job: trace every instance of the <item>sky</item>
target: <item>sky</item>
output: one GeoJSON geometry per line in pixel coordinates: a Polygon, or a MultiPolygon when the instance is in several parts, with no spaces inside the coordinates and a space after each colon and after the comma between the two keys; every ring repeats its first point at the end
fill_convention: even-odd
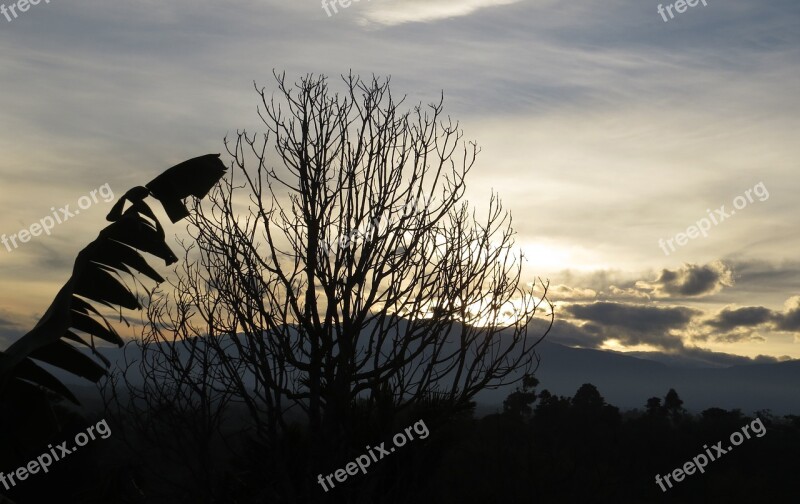
{"type": "Polygon", "coordinates": [[[407,103],[435,101],[444,92],[445,110],[483,150],[467,181],[467,198],[480,209],[495,189],[514,218],[517,242],[526,255],[525,280],[549,279],[558,321],[549,339],[574,346],[683,355],[713,364],[800,359],[800,236],[795,227],[800,216],[797,132],[800,128],[800,5],[794,0],[709,0],[663,21],[656,1],[446,0],[363,0],[326,9],[318,0],[152,1],[50,0],[0,20],[0,202],[0,234],[13,235],[54,214],[68,219],[24,243],[0,245],[0,348],[33,327],[67,277],[76,253],[95,237],[116,197],[180,161],[209,152],[224,152],[223,138],[241,129],[260,132],[255,85],[274,91],[273,69],[294,80],[308,73],[336,76],[347,74],[391,76],[393,94],[408,95],[407,103]],[[70,217],[58,210],[68,204],[81,212],[70,217]]]}

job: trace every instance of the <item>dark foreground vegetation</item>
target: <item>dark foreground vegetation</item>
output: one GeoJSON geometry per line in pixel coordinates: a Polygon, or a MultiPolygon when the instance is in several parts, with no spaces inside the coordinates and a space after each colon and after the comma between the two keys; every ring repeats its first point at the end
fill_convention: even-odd
{"type": "MultiPolygon", "coordinates": [[[[533,390],[534,378],[507,398],[503,412],[477,419],[470,410],[451,420],[440,421],[435,399],[394,417],[394,430],[383,432],[365,418],[354,445],[341,451],[339,465],[323,468],[316,466],[305,427],[293,424],[281,444],[268,450],[245,425],[230,419],[210,436],[201,411],[183,417],[183,427],[178,431],[168,403],[148,417],[123,426],[112,421],[112,437],[95,441],[51,466],[50,473],[31,475],[6,494],[18,504],[58,503],[248,503],[295,502],[412,503],[622,503],[793,502],[800,493],[796,477],[800,468],[800,416],[773,417],[767,410],[748,416],[739,411],[710,408],[697,415],[686,413],[677,392],[671,391],[663,398],[650,398],[642,410],[623,412],[606,403],[595,387],[586,383],[571,398],[533,390]],[[392,435],[422,418],[430,428],[430,436],[409,443],[369,468],[367,474],[358,473],[326,494],[319,485],[309,495],[303,491],[318,472],[331,473],[365,451],[362,447],[391,444],[392,435]],[[751,437],[706,466],[703,474],[696,472],[662,492],[654,477],[670,473],[721,441],[727,450],[731,434],[754,422],[764,426],[760,436],[750,428],[751,437]]],[[[59,417],[61,429],[49,437],[54,446],[92,424],[98,418],[82,419],[77,413],[57,404],[50,413],[59,417]]],[[[3,446],[2,469],[6,474],[47,450],[44,446],[35,453],[13,453],[3,446]]],[[[2,432],[24,434],[27,429],[8,414],[2,432]]]]}

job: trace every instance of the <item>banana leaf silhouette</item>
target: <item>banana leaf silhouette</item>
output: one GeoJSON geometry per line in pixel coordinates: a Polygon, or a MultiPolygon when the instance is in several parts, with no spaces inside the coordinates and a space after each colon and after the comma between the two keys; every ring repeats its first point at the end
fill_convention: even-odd
{"type": "Polygon", "coordinates": [[[78,400],[64,384],[33,360],[38,360],[94,382],[102,378],[110,364],[95,348],[95,337],[122,347],[123,341],[108,321],[89,301],[93,301],[115,309],[127,308],[133,310],[142,308],[136,296],[121,280],[123,273],[135,278],[136,271],[158,283],[165,281],[139,252],[145,252],[163,259],[168,266],[179,260],[166,243],[164,229],[144,199],[151,194],[160,201],[173,223],[190,214],[181,200],[191,195],[202,199],[227,170],[217,154],[209,154],[185,161],[167,170],[145,186],[130,189],[114,206],[106,218],[112,223],[102,230],[97,238],[78,254],[71,277],[58,293],[53,302],[33,329],[15,342],[5,351],[0,353],[0,394],[9,387],[41,386],[78,404],[78,400]],[[104,365],[80,351],[71,342],[87,346],[104,365]],[[77,334],[74,329],[89,336],[89,342],[77,334]],[[130,202],[130,207],[124,211],[125,202],[130,202]]]}
{"type": "Polygon", "coordinates": [[[182,200],[190,195],[202,199],[224,174],[226,169],[219,159],[219,155],[210,154],[188,160],[170,168],[143,187],[137,187],[130,190],[115,204],[109,215],[109,220],[115,220],[120,215],[126,200],[131,202],[142,201],[147,195],[151,195],[160,201],[171,221],[175,223],[188,216],[189,212],[182,200]]]}

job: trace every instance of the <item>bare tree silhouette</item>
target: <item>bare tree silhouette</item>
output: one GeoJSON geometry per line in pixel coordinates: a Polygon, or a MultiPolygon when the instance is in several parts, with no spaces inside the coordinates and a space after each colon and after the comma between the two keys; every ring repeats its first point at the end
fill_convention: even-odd
{"type": "MultiPolygon", "coordinates": [[[[488,203],[488,216],[480,222],[464,200],[465,178],[480,151],[474,143],[465,143],[457,125],[443,115],[443,101],[402,112],[386,81],[344,76],[345,93],[335,94],[324,77],[306,76],[293,86],[276,73],[277,97],[260,90],[259,114],[268,131],[260,136],[241,131],[225,142],[238,171],[210,194],[208,207],[199,204],[193,220],[194,236],[171,292],[154,293],[148,310],[149,324],[140,347],[143,365],[115,378],[131,394],[150,388],[168,391],[176,401],[194,404],[203,420],[215,419],[221,410],[201,410],[201,404],[226,408],[230,400],[241,406],[253,432],[250,448],[276,462],[268,468],[251,466],[266,497],[323,502],[314,471],[331,469],[364,445],[392,432],[400,417],[430,406],[433,397],[442,419],[472,406],[472,398],[481,390],[515,382],[533,371],[538,359],[533,348],[545,335],[528,336],[527,326],[545,300],[546,287],[535,296],[535,285],[521,286],[521,257],[515,256],[511,219],[494,193],[488,203]],[[285,441],[296,434],[296,418],[309,430],[305,453],[285,441]],[[177,367],[167,373],[163,364],[171,359],[177,367]]],[[[139,395],[121,409],[129,416],[146,415],[151,405],[144,397],[162,397],[162,392],[139,395]]],[[[378,480],[366,478],[358,495],[369,495],[378,480]]]]}

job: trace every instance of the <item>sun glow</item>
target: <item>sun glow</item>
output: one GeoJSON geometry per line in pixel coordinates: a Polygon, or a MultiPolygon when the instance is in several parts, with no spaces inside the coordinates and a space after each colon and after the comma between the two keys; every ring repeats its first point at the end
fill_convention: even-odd
{"type": "Polygon", "coordinates": [[[609,264],[601,258],[597,251],[591,250],[578,246],[559,243],[547,239],[547,241],[525,242],[519,244],[525,258],[528,268],[543,272],[553,272],[562,271],[567,269],[583,271],[589,271],[600,270],[608,268],[609,264]]]}

